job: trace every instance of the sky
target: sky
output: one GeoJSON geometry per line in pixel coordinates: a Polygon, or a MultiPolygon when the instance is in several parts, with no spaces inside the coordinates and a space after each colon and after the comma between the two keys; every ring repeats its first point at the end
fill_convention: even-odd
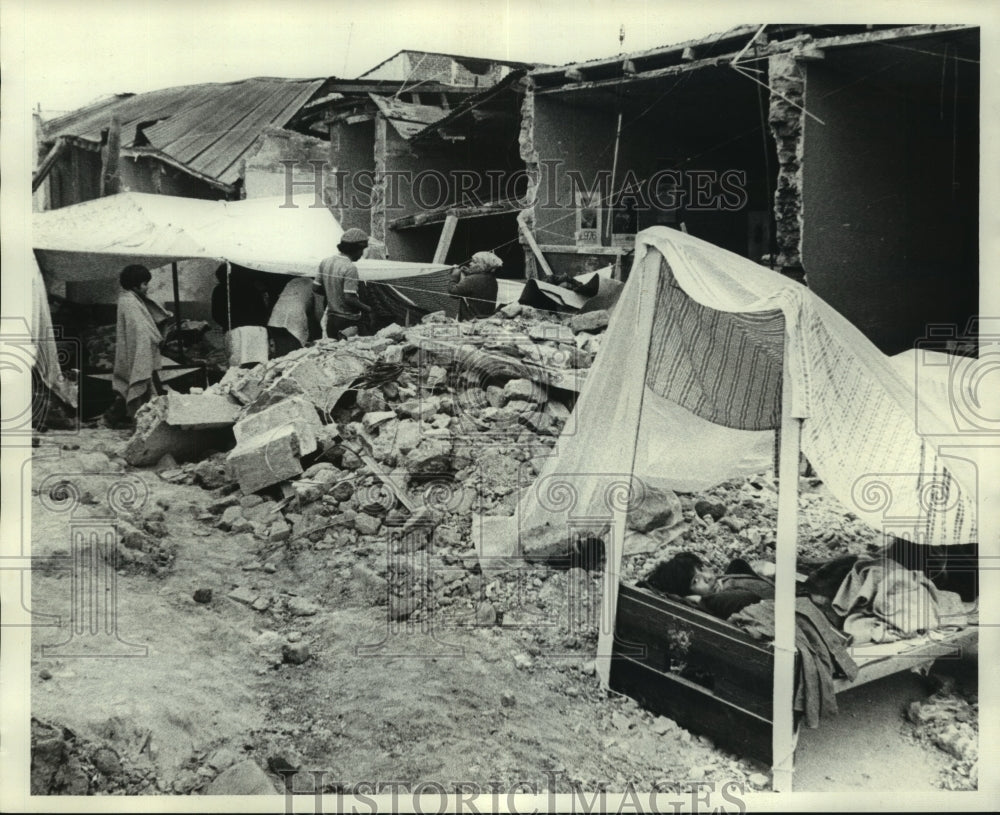
{"type": "Polygon", "coordinates": [[[437,0],[371,0],[367,3],[313,0],[277,2],[214,0],[135,0],[125,3],[37,0],[25,6],[23,50],[26,99],[45,110],[72,110],[111,93],[144,91],[192,83],[235,80],[255,76],[310,77],[355,77],[402,48],[556,64],[619,53],[619,32],[624,24],[626,51],[650,48],[722,31],[747,21],[734,4],[715,5],[711,14],[682,12],[692,4],[611,0],[470,0],[460,3],[437,0]]]}
{"type": "MultiPolygon", "coordinates": [[[[238,0],[88,0],[35,0],[29,3],[3,0],[0,7],[23,12],[23,20],[10,13],[4,23],[15,27],[3,57],[6,84],[11,64],[16,63],[26,102],[47,112],[72,110],[113,93],[147,91],[170,86],[262,76],[300,77],[354,77],[403,48],[524,61],[558,64],[656,47],[721,32],[743,23],[800,21],[831,22],[833,15],[826,3],[807,5],[785,0],[765,4],[732,0],[514,0],[353,0],[238,0]],[[623,47],[618,42],[622,25],[625,35],[623,47]]],[[[864,20],[915,22],[949,8],[944,3],[882,1],[874,12],[871,3],[837,5],[841,17],[853,7],[864,20]]]]}

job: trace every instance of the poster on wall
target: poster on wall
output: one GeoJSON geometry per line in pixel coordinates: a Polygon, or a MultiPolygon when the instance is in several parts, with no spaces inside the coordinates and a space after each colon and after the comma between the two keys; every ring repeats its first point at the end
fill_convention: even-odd
{"type": "Polygon", "coordinates": [[[601,213],[601,198],[599,192],[585,192],[577,190],[576,195],[576,221],[575,242],[577,246],[598,246],[602,244],[600,239],[602,218],[601,213]]]}

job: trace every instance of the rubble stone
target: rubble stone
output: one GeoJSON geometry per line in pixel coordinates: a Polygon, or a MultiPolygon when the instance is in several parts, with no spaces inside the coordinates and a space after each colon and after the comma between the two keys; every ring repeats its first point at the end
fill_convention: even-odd
{"type": "Polygon", "coordinates": [[[537,383],[528,379],[512,379],[507,382],[503,389],[504,398],[504,403],[508,403],[512,400],[522,400],[533,403],[541,403],[545,401],[547,396],[545,389],[537,383]]]}
{"type": "Polygon", "coordinates": [[[233,432],[238,444],[242,444],[252,438],[274,430],[279,427],[291,424],[297,429],[300,442],[300,454],[306,455],[317,450],[316,434],[322,426],[314,405],[302,397],[292,397],[277,403],[259,412],[248,415],[234,425],[233,432]]]}
{"type": "Polygon", "coordinates": [[[238,404],[227,396],[209,393],[191,394],[182,394],[171,390],[167,395],[167,407],[166,422],[173,426],[191,429],[213,429],[231,427],[239,417],[240,408],[238,404]]]}
{"type": "Polygon", "coordinates": [[[354,520],[354,527],[361,535],[373,535],[377,534],[382,524],[381,519],[368,514],[364,512],[359,512],[354,520]]]}
{"type": "Polygon", "coordinates": [[[648,486],[640,493],[634,494],[629,506],[627,526],[631,530],[642,533],[646,533],[658,528],[672,526],[683,520],[683,511],[680,501],[672,491],[648,486]]]}
{"type": "Polygon", "coordinates": [[[204,792],[210,795],[274,795],[278,792],[262,768],[249,758],[226,769],[209,784],[204,792]]]}
{"type": "Polygon", "coordinates": [[[441,438],[433,438],[425,437],[416,448],[410,451],[405,460],[405,466],[411,475],[433,474],[450,472],[452,468],[452,461],[451,456],[452,446],[450,440],[441,438]]]}
{"type": "Polygon", "coordinates": [[[576,314],[571,319],[569,325],[574,334],[578,334],[582,332],[597,332],[607,327],[609,323],[610,315],[608,311],[604,309],[576,314]]]}
{"type": "Polygon", "coordinates": [[[299,433],[294,425],[289,424],[258,436],[254,436],[232,450],[226,459],[231,477],[239,482],[241,490],[245,493],[255,492],[273,484],[290,479],[302,473],[299,457],[301,451],[299,433]]]}
{"type": "Polygon", "coordinates": [[[356,406],[365,413],[379,413],[384,412],[388,409],[386,401],[381,392],[372,388],[358,391],[356,406]]]}
{"type": "Polygon", "coordinates": [[[158,397],[140,408],[136,415],[136,431],[125,446],[124,458],[131,466],[151,466],[169,453],[179,462],[201,458],[206,449],[227,450],[232,444],[232,432],[227,428],[186,430],[166,423],[166,398],[158,397]]]}

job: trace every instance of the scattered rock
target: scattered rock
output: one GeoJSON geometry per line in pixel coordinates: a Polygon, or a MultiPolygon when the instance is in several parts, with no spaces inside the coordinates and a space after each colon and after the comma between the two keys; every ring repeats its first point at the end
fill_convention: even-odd
{"type": "Polygon", "coordinates": [[[221,773],[206,788],[205,793],[211,795],[275,795],[278,791],[267,776],[263,769],[249,758],[230,767],[221,773]]]}
{"type": "Polygon", "coordinates": [[[46,669],[42,669],[39,673],[39,678],[46,681],[49,680],[53,677],[52,676],[51,672],[46,669]]]}
{"type": "Polygon", "coordinates": [[[610,318],[609,312],[604,309],[576,314],[571,319],[569,325],[570,329],[576,334],[583,332],[597,332],[602,330],[608,326],[610,318]]]}
{"type": "Polygon", "coordinates": [[[202,604],[206,604],[211,602],[213,596],[213,592],[211,588],[198,588],[193,594],[193,600],[197,603],[202,604]]]}
{"type": "Polygon", "coordinates": [[[297,665],[305,663],[310,657],[310,650],[306,642],[298,642],[286,644],[282,648],[282,657],[284,662],[297,665]]]}
{"type": "Polygon", "coordinates": [[[642,492],[637,491],[629,505],[627,524],[628,528],[640,533],[647,533],[655,529],[672,526],[683,521],[683,511],[680,500],[673,491],[647,486],[642,492]]]}
{"type": "Polygon", "coordinates": [[[724,504],[718,503],[714,503],[703,500],[699,500],[695,505],[695,513],[701,518],[710,517],[717,522],[727,514],[727,508],[724,504]]]}
{"type": "Polygon", "coordinates": [[[513,708],[516,704],[516,699],[514,695],[509,693],[503,692],[505,693],[501,693],[500,700],[501,706],[507,708],[513,708]]]}
{"type": "Polygon", "coordinates": [[[106,747],[100,747],[94,751],[91,756],[91,760],[97,770],[106,776],[112,777],[121,773],[123,768],[121,760],[118,754],[110,748],[106,747]]]}
{"type": "Polygon", "coordinates": [[[488,627],[495,626],[497,621],[497,615],[495,607],[488,601],[483,601],[476,607],[476,621],[477,625],[488,627]]]}
{"type": "Polygon", "coordinates": [[[288,612],[294,616],[314,616],[321,608],[315,603],[299,596],[293,596],[288,598],[286,605],[288,612]]]}

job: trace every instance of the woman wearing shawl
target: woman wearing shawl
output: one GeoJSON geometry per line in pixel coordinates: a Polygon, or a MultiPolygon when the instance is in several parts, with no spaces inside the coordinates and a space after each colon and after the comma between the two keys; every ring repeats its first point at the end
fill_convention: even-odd
{"type": "Polygon", "coordinates": [[[121,292],[117,305],[117,327],[115,360],[112,385],[117,394],[115,402],[108,412],[109,423],[113,425],[133,417],[138,407],[161,389],[157,372],[161,366],[159,347],[163,339],[160,326],[173,315],[146,296],[151,276],[148,269],[141,265],[131,265],[124,268],[120,275],[121,292]]]}

